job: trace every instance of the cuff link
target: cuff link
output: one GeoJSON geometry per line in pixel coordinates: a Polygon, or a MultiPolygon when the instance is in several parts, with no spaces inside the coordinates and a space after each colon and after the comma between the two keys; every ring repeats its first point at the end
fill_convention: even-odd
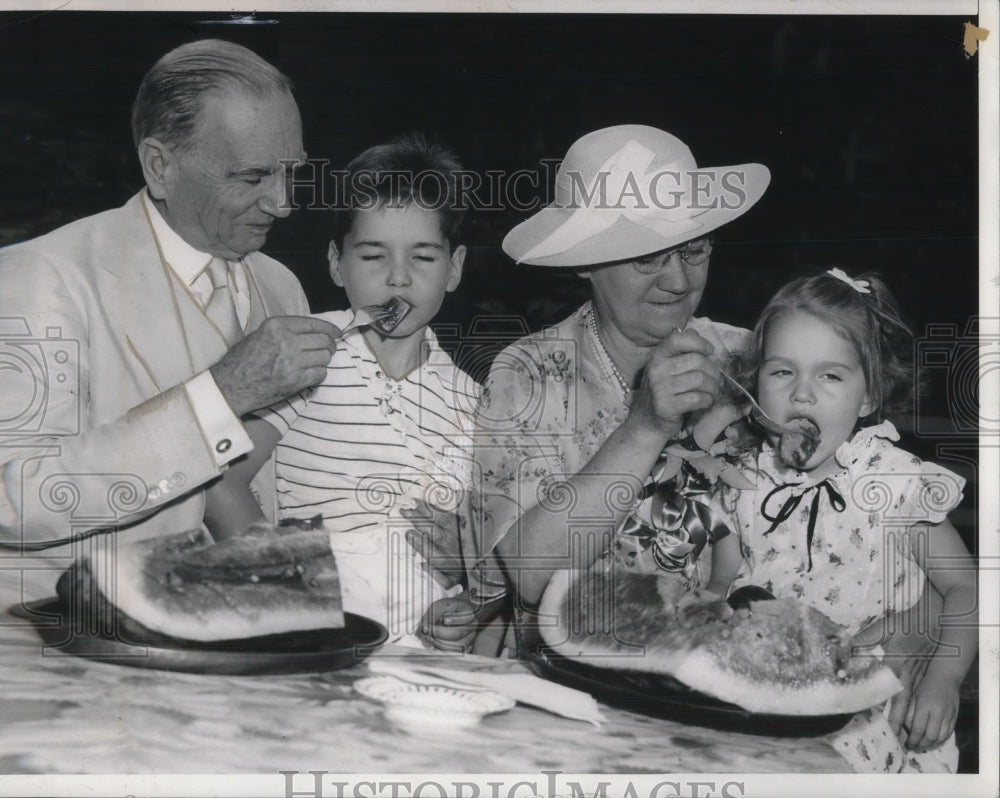
{"type": "Polygon", "coordinates": [[[216,444],[215,448],[218,453],[223,454],[227,452],[231,449],[232,445],[232,441],[227,438],[221,440],[216,444]]]}

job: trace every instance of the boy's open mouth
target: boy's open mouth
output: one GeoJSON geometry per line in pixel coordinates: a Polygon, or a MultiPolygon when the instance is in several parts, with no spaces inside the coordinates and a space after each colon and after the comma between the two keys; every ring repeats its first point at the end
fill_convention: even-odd
{"type": "Polygon", "coordinates": [[[818,425],[811,419],[803,416],[787,420],[784,425],[791,430],[782,434],[779,441],[778,449],[779,457],[785,464],[795,468],[803,468],[817,449],[821,439],[821,435],[818,425]]]}

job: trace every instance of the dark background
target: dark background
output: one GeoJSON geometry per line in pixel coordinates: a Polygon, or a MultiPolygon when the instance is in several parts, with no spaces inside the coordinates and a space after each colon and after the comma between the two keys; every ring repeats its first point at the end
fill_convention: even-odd
{"type": "MultiPolygon", "coordinates": [[[[975,461],[978,360],[970,327],[978,308],[977,59],[966,57],[963,47],[964,16],[798,16],[262,13],[251,26],[222,13],[0,12],[0,245],[31,237],[78,217],[124,203],[142,184],[129,132],[129,106],[142,75],[160,55],[182,42],[214,36],[243,42],[287,73],[296,84],[307,151],[338,169],[362,149],[408,130],[421,130],[457,150],[469,170],[541,173],[536,199],[548,196],[554,165],[544,170],[542,160],[559,161],[575,138],[613,123],[643,123],[666,129],[688,142],[700,165],[719,166],[758,161],[772,169],[772,186],[752,210],[720,231],[701,314],[748,327],[770,295],[793,275],[838,265],[849,273],[879,270],[894,290],[918,337],[917,368],[926,385],[914,418],[900,419],[899,427],[916,432],[914,447],[927,457],[970,443],[973,454],[952,456],[975,461]]],[[[462,236],[469,249],[463,285],[446,301],[436,325],[443,342],[480,379],[503,340],[560,320],[587,297],[588,283],[563,270],[515,266],[500,249],[501,238],[530,212],[503,204],[469,213],[462,236]]],[[[329,281],[325,256],[330,233],[330,211],[303,208],[275,226],[265,248],[300,276],[315,312],[345,306],[345,298],[329,281]]]]}
{"type": "MultiPolygon", "coordinates": [[[[142,185],[129,133],[128,108],[141,76],[159,55],[184,41],[216,35],[246,44],[286,72],[296,84],[307,151],[338,169],[363,148],[410,129],[422,130],[454,148],[471,170],[541,170],[540,159],[559,159],[580,134],[624,121],[659,126],[685,139],[701,165],[719,166],[758,160],[772,169],[772,186],[754,210],[721,231],[702,314],[747,326],[778,285],[804,270],[839,265],[850,273],[873,268],[883,272],[918,330],[930,323],[964,326],[977,309],[977,60],[966,58],[962,46],[964,17],[895,17],[603,15],[260,14],[272,25],[205,24],[230,20],[224,13],[11,12],[0,15],[0,244],[21,240],[83,215],[121,204],[142,185]]],[[[446,304],[440,321],[459,324],[464,334],[478,313],[522,315],[531,329],[561,319],[586,296],[586,284],[566,272],[514,266],[498,248],[504,232],[529,214],[512,208],[470,213],[463,233],[470,250],[464,284],[446,304]]],[[[274,228],[266,249],[298,274],[316,311],[344,306],[326,273],[329,213],[302,209],[274,228]]]]}
{"type": "MultiPolygon", "coordinates": [[[[296,83],[307,151],[338,169],[362,149],[408,130],[421,130],[456,149],[470,170],[541,170],[541,159],[560,159],[575,138],[613,123],[642,123],[666,129],[688,142],[700,165],[719,166],[758,161],[772,169],[772,184],[763,199],[745,216],[720,231],[701,315],[749,327],[766,300],[785,280],[807,270],[839,266],[850,273],[876,269],[886,278],[918,335],[918,373],[927,380],[916,417],[899,420],[908,447],[969,477],[964,505],[951,517],[975,550],[978,355],[971,325],[978,308],[977,175],[977,58],[967,58],[962,47],[965,17],[602,15],[259,14],[267,24],[237,25],[224,13],[0,12],[0,246],[37,235],[60,224],[125,202],[143,184],[129,134],[129,106],[142,75],[161,54],[184,41],[214,36],[242,42],[282,69],[296,83]]],[[[470,251],[461,288],[446,301],[437,326],[443,342],[473,374],[482,378],[500,341],[560,320],[587,297],[587,283],[564,271],[514,266],[498,246],[504,234],[529,213],[510,207],[470,212],[463,234],[470,251]]],[[[300,276],[315,312],[345,306],[344,296],[328,282],[325,255],[331,227],[328,211],[301,209],[273,229],[266,249],[300,276]]]]}
{"type": "MultiPolygon", "coordinates": [[[[631,121],[661,127],[686,140],[701,165],[718,166],[757,160],[772,169],[772,185],[757,207],[720,231],[701,314],[747,327],[778,285],[806,270],[838,265],[848,272],[882,271],[920,337],[931,323],[964,333],[977,308],[977,67],[962,49],[964,17],[880,17],[639,15],[260,14],[255,25],[227,24],[233,17],[219,13],[8,12],[0,16],[0,245],[36,235],[72,219],[121,204],[143,184],[129,134],[129,104],[143,74],[160,54],[185,41],[214,35],[242,42],[278,66],[296,82],[307,151],[338,169],[365,147],[409,130],[421,130],[455,149],[470,170],[535,171],[543,176],[535,198],[548,196],[541,159],[559,160],[576,137],[599,127],[631,121]]],[[[463,234],[470,251],[463,283],[439,316],[444,340],[478,377],[491,360],[491,335],[539,327],[562,319],[587,296],[587,284],[566,271],[514,266],[498,247],[504,233],[529,213],[510,205],[469,213],[463,234]],[[482,319],[499,315],[509,319],[499,325],[482,319]]],[[[316,312],[344,306],[343,294],[328,281],[325,257],[330,228],[329,211],[303,208],[275,227],[265,248],[299,275],[316,312]]],[[[955,416],[959,389],[933,374],[920,411],[936,418],[955,416]]]]}
{"type": "MultiPolygon", "coordinates": [[[[934,332],[935,365],[918,362],[926,383],[915,426],[933,447],[942,439],[975,435],[977,363],[965,335],[977,311],[977,58],[968,58],[962,48],[964,16],[808,16],[260,13],[254,25],[232,23],[224,13],[0,12],[0,246],[126,201],[142,184],[129,132],[129,106],[140,79],[156,58],[182,42],[214,36],[243,42],[287,73],[296,84],[307,151],[338,169],[364,148],[410,130],[421,130],[455,149],[469,169],[547,173],[534,197],[547,197],[554,168],[542,169],[542,159],[559,160],[573,141],[591,129],[628,122],[658,126],[686,140],[701,165],[722,166],[757,160],[772,169],[772,184],[762,200],[748,214],[721,230],[700,314],[748,327],[775,288],[802,271],[839,266],[850,273],[876,269],[886,278],[920,339],[934,332]]],[[[509,205],[469,213],[463,235],[469,250],[463,284],[446,302],[437,325],[443,342],[480,379],[502,339],[558,321],[587,298],[587,283],[567,271],[516,266],[500,251],[500,239],[529,212],[509,205]]],[[[265,249],[298,274],[316,312],[346,305],[327,275],[325,255],[330,234],[330,211],[302,209],[274,227],[265,249]]]]}
{"type": "MultiPolygon", "coordinates": [[[[966,57],[962,46],[965,18],[934,16],[819,16],[372,14],[260,14],[250,26],[221,13],[6,12],[0,18],[0,246],[126,201],[142,184],[129,132],[129,106],[140,79],[155,59],[179,43],[211,36],[233,39],[252,48],[286,72],[296,84],[307,151],[338,169],[364,148],[410,130],[420,130],[454,148],[471,170],[533,171],[543,176],[535,198],[549,195],[542,159],[559,160],[576,137],[600,127],[627,122],[660,126],[687,141],[701,165],[718,166],[758,161],[772,169],[772,184],[757,207],[720,231],[701,314],[748,327],[778,285],[806,270],[839,266],[850,273],[876,269],[885,276],[920,339],[932,328],[952,365],[922,368],[928,384],[919,404],[923,427],[942,433],[975,433],[973,365],[955,367],[965,334],[977,310],[977,59],[966,57]]],[[[567,271],[515,266],[499,248],[500,239],[529,212],[509,205],[469,213],[463,235],[469,251],[463,283],[438,316],[442,340],[481,379],[497,347],[493,340],[560,320],[587,297],[587,283],[567,271]]],[[[316,312],[346,305],[325,271],[330,211],[303,208],[273,228],[266,250],[296,271],[316,312]]]]}

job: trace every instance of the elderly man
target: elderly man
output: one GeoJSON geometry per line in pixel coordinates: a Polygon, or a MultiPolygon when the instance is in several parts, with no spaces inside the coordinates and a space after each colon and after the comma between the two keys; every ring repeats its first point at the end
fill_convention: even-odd
{"type": "MultiPolygon", "coordinates": [[[[249,50],[225,41],[207,40],[181,46],[161,58],[143,79],[133,106],[132,130],[146,186],[122,207],[79,220],[41,237],[0,250],[0,319],[7,351],[0,383],[0,539],[30,549],[65,542],[90,529],[115,527],[133,539],[199,527],[204,512],[203,486],[252,448],[239,417],[320,381],[335,344],[336,327],[305,316],[309,308],[298,281],[284,266],[260,252],[272,223],[290,212],[286,191],[289,166],[304,159],[300,118],[288,78],[249,50]]],[[[268,510],[274,496],[264,468],[257,493],[268,510]]],[[[10,558],[6,569],[13,570],[29,562],[10,558]]]]}

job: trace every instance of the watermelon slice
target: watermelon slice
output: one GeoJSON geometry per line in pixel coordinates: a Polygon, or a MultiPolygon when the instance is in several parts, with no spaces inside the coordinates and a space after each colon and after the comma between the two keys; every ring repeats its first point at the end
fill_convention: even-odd
{"type": "Polygon", "coordinates": [[[391,333],[402,321],[413,307],[407,302],[398,296],[381,305],[367,306],[362,310],[367,311],[372,318],[371,325],[375,327],[384,333],[391,333]]]}
{"type": "Polygon", "coordinates": [[[799,601],[786,599],[750,603],[749,608],[734,610],[710,594],[688,593],[679,579],[660,575],[623,572],[600,565],[585,573],[557,571],[546,590],[540,608],[542,638],[554,651],[568,658],[603,668],[669,675],[696,690],[754,712],[798,716],[834,715],[858,711],[884,702],[902,689],[893,672],[873,657],[852,656],[851,643],[844,629],[815,609],[799,601]]]}
{"type": "Polygon", "coordinates": [[[270,526],[264,531],[215,544],[205,532],[193,531],[143,541],[119,543],[111,568],[85,557],[77,560],[61,582],[60,593],[92,617],[126,618],[126,627],[152,631],[170,637],[196,641],[226,641],[294,631],[344,627],[339,578],[326,529],[280,533],[270,526]]]}

